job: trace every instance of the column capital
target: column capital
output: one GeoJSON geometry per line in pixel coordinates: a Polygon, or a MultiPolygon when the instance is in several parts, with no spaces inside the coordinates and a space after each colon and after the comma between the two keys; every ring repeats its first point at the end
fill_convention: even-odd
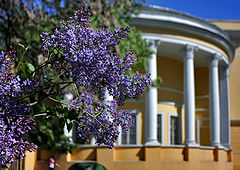
{"type": "Polygon", "coordinates": [[[216,54],[212,54],[209,58],[209,66],[212,67],[218,67],[218,64],[221,59],[220,55],[219,55],[215,53],[216,54]]]}
{"type": "Polygon", "coordinates": [[[193,46],[188,44],[184,46],[184,53],[185,53],[184,57],[188,59],[193,59],[194,57],[194,52],[198,50],[199,49],[195,46],[193,46]]]}
{"type": "Polygon", "coordinates": [[[220,73],[221,77],[229,77],[229,75],[230,65],[221,65],[220,68],[220,73]]]}
{"type": "Polygon", "coordinates": [[[146,39],[146,40],[148,44],[151,48],[155,48],[155,49],[160,45],[161,41],[160,40],[152,39],[146,39]]]}
{"type": "Polygon", "coordinates": [[[188,44],[186,46],[185,44],[184,50],[187,52],[193,52],[198,50],[198,47],[197,46],[193,46],[188,44]]]}

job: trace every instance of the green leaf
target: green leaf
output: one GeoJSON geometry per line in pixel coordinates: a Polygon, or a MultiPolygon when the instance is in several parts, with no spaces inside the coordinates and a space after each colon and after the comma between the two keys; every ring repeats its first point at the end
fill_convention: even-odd
{"type": "Polygon", "coordinates": [[[34,70],[35,72],[35,67],[30,63],[27,63],[29,70],[33,72],[34,70]]]}
{"type": "Polygon", "coordinates": [[[56,99],[59,101],[61,101],[61,98],[58,96],[56,96],[56,99]]]}

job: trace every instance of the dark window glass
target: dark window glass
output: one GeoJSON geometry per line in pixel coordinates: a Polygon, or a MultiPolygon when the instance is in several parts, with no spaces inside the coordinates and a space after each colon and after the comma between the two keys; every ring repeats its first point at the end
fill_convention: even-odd
{"type": "Polygon", "coordinates": [[[158,114],[157,119],[157,138],[159,143],[162,143],[162,115],[158,114]]]}
{"type": "Polygon", "coordinates": [[[174,145],[179,144],[180,144],[180,126],[179,117],[175,116],[171,116],[170,119],[170,144],[174,145]]]}

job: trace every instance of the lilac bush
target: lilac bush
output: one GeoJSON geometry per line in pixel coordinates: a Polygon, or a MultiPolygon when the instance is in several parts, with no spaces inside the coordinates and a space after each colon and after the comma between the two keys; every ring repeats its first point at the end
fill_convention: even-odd
{"type": "Polygon", "coordinates": [[[103,144],[112,148],[119,135],[119,126],[126,132],[134,122],[135,114],[125,110],[119,110],[118,107],[124,104],[125,100],[138,98],[151,83],[150,75],[137,72],[133,73],[131,67],[136,60],[134,53],[131,49],[123,55],[119,56],[116,51],[116,46],[128,36],[129,27],[116,28],[112,31],[108,29],[101,27],[97,29],[91,27],[89,17],[90,13],[83,8],[75,12],[70,21],[62,21],[59,29],[55,29],[53,34],[45,33],[41,33],[43,53],[47,60],[40,68],[49,67],[59,73],[55,81],[51,80],[46,83],[41,85],[41,90],[38,82],[33,80],[32,75],[39,72],[33,71],[22,80],[18,76],[14,76],[11,70],[15,53],[14,52],[2,53],[0,57],[1,70],[0,75],[0,139],[1,143],[0,148],[0,165],[4,167],[18,159],[22,159],[25,155],[25,150],[34,151],[36,146],[23,138],[35,125],[36,118],[32,112],[31,106],[39,103],[45,98],[53,101],[56,105],[49,105],[44,116],[55,116],[62,120],[62,117],[67,125],[75,122],[78,126],[77,131],[78,135],[78,139],[84,142],[89,141],[91,136],[95,136],[97,145],[103,144]],[[65,85],[76,84],[79,95],[68,104],[63,102],[58,95],[55,99],[53,94],[57,95],[59,90],[64,89],[60,84],[65,85]],[[113,100],[105,100],[104,98],[106,91],[113,97],[113,100]],[[30,104],[30,100],[26,100],[29,96],[38,101],[34,101],[30,104]],[[73,110],[78,116],[71,115],[73,110]],[[55,85],[57,90],[52,90],[55,85]],[[33,97],[38,94],[41,98],[37,97],[33,97]],[[67,104],[67,109],[62,107],[67,104]],[[55,115],[52,112],[56,111],[55,115]]]}
{"type": "Polygon", "coordinates": [[[78,139],[82,141],[89,141],[89,139],[93,134],[96,138],[96,143],[100,144],[104,144],[111,148],[114,146],[114,143],[117,139],[119,134],[118,127],[121,126],[124,131],[127,131],[134,122],[135,117],[135,113],[131,113],[126,110],[117,110],[117,104],[116,100],[106,101],[102,101],[96,100],[95,96],[87,91],[86,91],[80,95],[82,96],[76,98],[69,104],[69,108],[77,110],[80,113],[77,119],[78,129],[78,139]]]}
{"type": "Polygon", "coordinates": [[[31,128],[34,124],[34,120],[32,119],[27,119],[23,117],[10,117],[12,118],[6,117],[8,118],[0,118],[0,139],[1,143],[0,148],[0,166],[5,168],[7,164],[10,164],[19,159],[23,159],[26,155],[25,156],[25,151],[27,150],[31,152],[37,149],[37,147],[35,144],[31,143],[26,140],[24,140],[21,136],[27,134],[31,129],[31,128]]]}
{"type": "Polygon", "coordinates": [[[129,27],[116,28],[113,32],[108,29],[102,28],[102,27],[96,30],[87,25],[91,22],[88,18],[90,12],[83,10],[76,11],[70,21],[65,22],[63,21],[60,29],[56,29],[52,35],[48,33],[44,33],[41,35],[43,43],[43,50],[48,54],[57,50],[61,55],[55,64],[58,69],[64,69],[66,70],[65,74],[70,74],[71,71],[71,77],[77,82],[79,86],[84,86],[89,88],[98,95],[100,100],[104,99],[105,90],[107,89],[109,93],[118,103],[122,105],[126,98],[135,98],[141,95],[144,91],[146,87],[151,83],[149,74],[143,75],[138,73],[130,75],[126,74],[127,72],[131,70],[131,66],[136,60],[132,50],[130,50],[121,57],[115,52],[115,48],[120,42],[122,40],[126,38],[129,27]]]}
{"type": "Polygon", "coordinates": [[[92,135],[96,136],[96,143],[100,144],[104,144],[111,148],[118,137],[119,132],[117,127],[121,126],[126,132],[134,121],[134,117],[135,115],[126,111],[117,111],[118,105],[123,105],[126,99],[134,99],[141,95],[144,91],[151,83],[150,74],[145,74],[143,75],[137,72],[134,74],[130,74],[132,64],[137,60],[132,50],[130,50],[122,56],[117,55],[115,47],[128,36],[129,27],[116,28],[112,31],[102,27],[96,29],[89,27],[90,21],[87,17],[91,14],[83,9],[76,11],[70,21],[63,21],[61,27],[55,30],[53,34],[45,33],[41,34],[44,52],[50,59],[52,54],[54,57],[58,56],[58,60],[54,64],[57,69],[64,70],[65,74],[70,77],[80,86],[84,86],[87,91],[83,92],[81,96],[73,100],[69,109],[77,109],[79,113],[77,120],[78,128],[78,136],[81,141],[88,141],[92,135]],[[105,90],[113,97],[113,101],[104,101],[105,90]]]}
{"type": "Polygon", "coordinates": [[[17,100],[23,96],[33,91],[38,87],[38,83],[34,83],[28,79],[21,82],[19,76],[15,77],[13,75],[11,72],[11,68],[13,63],[13,60],[15,55],[14,51],[10,51],[9,53],[1,52],[0,59],[0,65],[1,69],[0,74],[0,97],[1,95],[0,104],[0,167],[6,167],[6,165],[12,163],[18,159],[22,159],[25,155],[26,150],[32,151],[36,149],[35,145],[23,139],[23,136],[27,134],[31,129],[31,127],[35,125],[35,121],[25,116],[29,113],[30,107],[28,103],[17,100]]]}

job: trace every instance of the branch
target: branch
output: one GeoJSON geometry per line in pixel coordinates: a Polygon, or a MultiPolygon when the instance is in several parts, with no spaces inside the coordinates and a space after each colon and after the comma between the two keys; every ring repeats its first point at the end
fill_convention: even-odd
{"type": "MultiPolygon", "coordinates": [[[[57,101],[59,100],[53,98],[49,96],[48,95],[48,99],[49,99],[57,103],[71,106],[72,107],[76,108],[76,106],[72,104],[66,103],[61,101],[57,101]]],[[[85,113],[89,115],[89,116],[93,118],[102,126],[104,125],[96,118],[97,117],[93,115],[88,112],[84,111],[82,112],[85,113]]]]}
{"type": "MultiPolygon", "coordinates": [[[[57,83],[47,87],[43,88],[32,93],[28,95],[21,98],[19,98],[12,101],[15,102],[16,102],[24,99],[34,95],[42,91],[55,86],[58,85],[63,84],[67,84],[69,85],[75,82],[59,82],[61,83],[57,83]]],[[[65,85],[64,88],[66,87],[65,85]]],[[[51,94],[46,94],[49,95],[51,94]]]]}

